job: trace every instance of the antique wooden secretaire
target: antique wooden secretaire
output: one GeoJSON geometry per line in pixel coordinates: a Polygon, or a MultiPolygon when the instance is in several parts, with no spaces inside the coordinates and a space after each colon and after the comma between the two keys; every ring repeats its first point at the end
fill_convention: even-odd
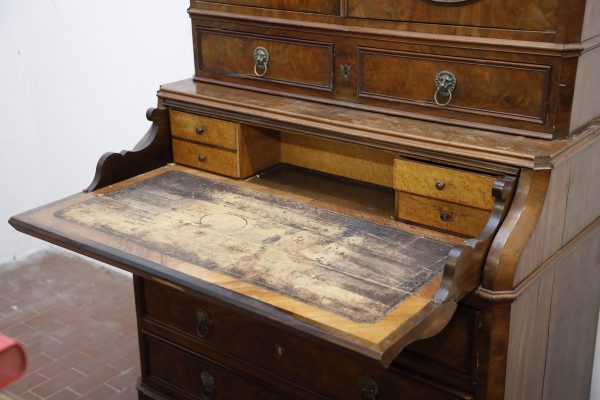
{"type": "Polygon", "coordinates": [[[152,126],[134,150],[103,155],[91,185],[83,192],[10,219],[16,229],[134,273],[142,373],[138,386],[140,399],[361,399],[569,399],[588,399],[600,298],[600,119],[600,23],[600,0],[306,0],[210,0],[190,2],[195,61],[195,77],[160,87],[157,107],[147,113],[152,126]]]}

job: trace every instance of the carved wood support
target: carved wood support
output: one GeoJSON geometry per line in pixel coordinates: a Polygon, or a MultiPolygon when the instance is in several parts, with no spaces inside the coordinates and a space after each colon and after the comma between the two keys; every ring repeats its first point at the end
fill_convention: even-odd
{"type": "Polygon", "coordinates": [[[160,167],[172,162],[172,157],[169,115],[167,108],[151,108],[147,110],[146,118],[153,123],[148,132],[132,150],[118,153],[110,152],[104,154],[98,161],[94,178],[92,182],[83,192],[90,192],[112,184],[160,167]]]}
{"type": "Polygon", "coordinates": [[[493,292],[512,290],[514,275],[521,255],[534,229],[542,209],[548,188],[551,169],[541,169],[539,170],[526,170],[522,171],[512,207],[491,246],[484,268],[482,283],[482,287],[493,292]]]}

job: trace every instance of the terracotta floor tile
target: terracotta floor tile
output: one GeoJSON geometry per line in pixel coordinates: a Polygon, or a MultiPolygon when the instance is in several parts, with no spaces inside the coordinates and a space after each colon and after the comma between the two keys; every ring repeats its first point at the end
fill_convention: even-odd
{"type": "Polygon", "coordinates": [[[105,384],[102,384],[94,390],[88,393],[83,396],[86,400],[107,400],[119,393],[117,390],[105,384]]]}
{"type": "Polygon", "coordinates": [[[48,378],[36,372],[33,372],[10,384],[6,387],[6,391],[7,391],[13,394],[19,395],[23,394],[31,389],[36,387],[48,381],[48,378]]]}
{"type": "Polygon", "coordinates": [[[104,399],[123,400],[137,400],[135,386],[140,373],[133,287],[130,277],[100,268],[81,258],[58,252],[39,253],[14,265],[0,265],[0,332],[7,333],[23,342],[28,356],[28,370],[25,376],[0,392],[12,400],[64,400],[79,399],[100,400],[104,399]]]}
{"type": "Polygon", "coordinates": [[[77,393],[67,388],[66,388],[59,391],[53,395],[47,398],[47,400],[76,400],[81,398],[81,396],[77,393]]]}

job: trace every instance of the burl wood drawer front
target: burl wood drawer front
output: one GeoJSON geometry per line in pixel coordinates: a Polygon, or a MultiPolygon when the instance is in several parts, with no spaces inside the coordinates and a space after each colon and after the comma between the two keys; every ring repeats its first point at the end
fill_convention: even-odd
{"type": "Polygon", "coordinates": [[[492,195],[492,187],[497,177],[473,172],[404,159],[394,159],[394,188],[401,191],[482,209],[491,210],[494,204],[494,199],[492,195]]]}
{"type": "Polygon", "coordinates": [[[559,17],[558,12],[565,6],[561,0],[532,0],[528,1],[516,0],[495,0],[463,1],[433,0],[426,1],[418,0],[381,0],[377,1],[367,0],[348,0],[348,13],[350,17],[367,18],[445,24],[529,30],[552,30],[556,27],[559,17]]]}
{"type": "Polygon", "coordinates": [[[359,48],[359,70],[358,95],[363,98],[391,102],[398,102],[416,106],[439,107],[450,111],[488,116],[493,115],[504,118],[543,124],[546,119],[547,100],[550,84],[550,66],[536,65],[450,57],[386,50],[359,48]],[[437,75],[446,72],[453,74],[456,82],[450,97],[442,90],[435,99],[437,87],[435,83],[437,75]]]}
{"type": "Polygon", "coordinates": [[[290,38],[281,38],[241,32],[232,32],[214,31],[210,29],[199,27],[197,31],[198,61],[199,70],[210,78],[217,79],[221,76],[240,82],[246,83],[250,80],[275,83],[305,88],[331,92],[333,87],[333,75],[332,71],[333,59],[333,45],[290,38]],[[256,62],[255,54],[263,60],[262,64],[256,62]]]}
{"type": "Polygon", "coordinates": [[[239,124],[227,121],[170,110],[170,114],[171,130],[173,138],[189,140],[200,143],[224,147],[229,149],[236,150],[238,133],[240,128],[239,124]]]}
{"type": "Polygon", "coordinates": [[[306,338],[219,304],[215,300],[186,293],[156,282],[144,280],[142,287],[142,318],[144,329],[160,334],[173,331],[174,340],[181,340],[182,346],[194,341],[194,351],[202,353],[210,349],[212,354],[216,352],[223,354],[221,362],[226,363],[230,356],[251,364],[253,373],[260,374],[260,369],[268,371],[284,380],[299,383],[324,394],[327,398],[345,400],[359,400],[368,382],[376,384],[379,400],[395,400],[400,399],[421,400],[470,399],[470,395],[439,385],[430,385],[424,381],[414,379],[397,371],[386,370],[371,363],[363,363],[328,346],[306,338]]]}
{"type": "Polygon", "coordinates": [[[204,0],[208,2],[247,6],[301,12],[335,15],[340,15],[340,0],[204,0]]]}
{"type": "Polygon", "coordinates": [[[238,164],[238,157],[237,152],[203,145],[181,140],[172,139],[173,157],[175,163],[200,169],[236,178],[240,176],[238,164]]]}
{"type": "Polygon", "coordinates": [[[148,335],[142,335],[142,342],[144,357],[144,375],[142,379],[143,384],[173,399],[189,400],[191,395],[193,399],[211,400],[231,400],[235,399],[262,400],[280,400],[288,398],[274,390],[266,387],[228,369],[158,338],[148,335]]]}
{"type": "Polygon", "coordinates": [[[454,203],[442,201],[405,192],[397,191],[396,195],[397,205],[397,216],[399,219],[418,223],[419,224],[436,228],[469,236],[477,236],[483,229],[490,215],[490,211],[461,205],[454,203]]]}

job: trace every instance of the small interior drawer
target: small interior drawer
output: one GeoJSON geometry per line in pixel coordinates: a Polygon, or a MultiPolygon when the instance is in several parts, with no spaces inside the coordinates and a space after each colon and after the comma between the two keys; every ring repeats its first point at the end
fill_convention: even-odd
{"type": "Polygon", "coordinates": [[[209,144],[235,150],[237,149],[237,138],[240,128],[240,124],[218,119],[181,112],[170,109],[171,134],[173,138],[180,139],[190,140],[198,143],[209,144]]]}
{"type": "Polygon", "coordinates": [[[490,211],[471,207],[399,191],[396,193],[397,205],[397,216],[399,219],[413,222],[423,225],[461,234],[468,236],[477,236],[483,229],[490,215],[490,211]]]}
{"type": "Polygon", "coordinates": [[[492,194],[492,187],[497,177],[493,176],[446,167],[400,158],[394,161],[394,188],[400,191],[473,207],[489,211],[493,208],[494,200],[492,194]]]}
{"type": "Polygon", "coordinates": [[[238,164],[238,155],[236,151],[226,150],[176,139],[172,139],[173,155],[175,163],[184,165],[216,173],[232,177],[239,178],[240,174],[238,164]]]}

